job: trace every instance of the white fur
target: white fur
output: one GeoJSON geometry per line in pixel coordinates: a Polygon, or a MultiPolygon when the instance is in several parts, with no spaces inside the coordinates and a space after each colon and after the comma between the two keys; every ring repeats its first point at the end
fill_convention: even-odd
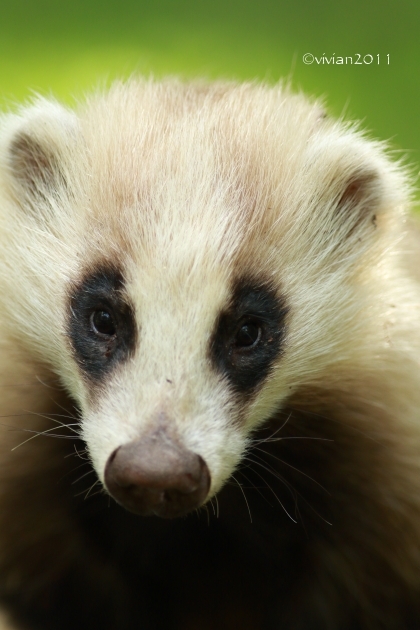
{"type": "Polygon", "coordinates": [[[212,481],[210,496],[219,490],[240,460],[253,430],[299,388],[354,372],[363,365],[367,373],[383,372],[385,381],[398,380],[392,394],[404,408],[401,422],[417,422],[419,399],[404,382],[419,381],[419,326],[413,330],[413,315],[418,313],[419,288],[401,269],[399,250],[408,195],[404,170],[389,161],[382,146],[367,140],[354,127],[319,118],[319,105],[278,86],[182,84],[174,80],[163,82],[134,80],[126,84],[115,84],[109,93],[94,95],[74,113],[43,99],[15,114],[4,115],[0,129],[0,250],[1,322],[8,335],[17,336],[30,354],[56,371],[83,411],[82,432],[98,475],[102,481],[106,460],[115,447],[141,436],[148,426],[164,416],[188,448],[202,455],[210,469],[212,481]],[[206,352],[216,316],[229,298],[230,282],[243,272],[270,278],[290,304],[285,352],[277,361],[275,370],[248,407],[241,422],[235,422],[240,410],[224,380],[210,364],[206,352]],[[136,313],[140,343],[134,358],[112,374],[102,395],[94,402],[72,354],[66,330],[69,287],[103,258],[122,260],[136,313]],[[23,131],[57,156],[66,183],[35,203],[21,193],[20,184],[8,161],[8,146],[23,131]],[[376,230],[363,221],[351,232],[357,208],[336,210],[338,196],[353,173],[374,173],[376,230]],[[390,349],[399,346],[395,371],[390,349]]]}

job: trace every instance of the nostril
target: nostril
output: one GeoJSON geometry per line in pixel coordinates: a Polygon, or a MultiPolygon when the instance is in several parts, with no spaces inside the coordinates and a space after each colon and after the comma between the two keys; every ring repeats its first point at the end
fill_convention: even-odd
{"type": "Polygon", "coordinates": [[[111,465],[115,458],[120,447],[118,447],[118,448],[114,450],[108,459],[107,465],[111,465]]]}
{"type": "Polygon", "coordinates": [[[210,486],[210,475],[207,465],[201,456],[184,448],[165,434],[164,439],[156,439],[156,434],[119,447],[110,455],[105,468],[105,484],[110,494],[125,508],[138,514],[146,515],[153,514],[167,518],[180,516],[200,506],[206,499],[210,486]]]}

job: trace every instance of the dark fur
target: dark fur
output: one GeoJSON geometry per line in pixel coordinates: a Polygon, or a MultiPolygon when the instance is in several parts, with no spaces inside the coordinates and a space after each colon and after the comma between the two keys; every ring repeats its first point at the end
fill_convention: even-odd
{"type": "Polygon", "coordinates": [[[101,264],[97,269],[86,275],[80,283],[72,289],[70,303],[68,333],[74,353],[75,358],[86,378],[95,383],[100,383],[105,377],[115,364],[128,359],[135,351],[137,339],[137,330],[133,307],[129,303],[128,297],[124,295],[124,281],[123,276],[119,269],[109,264],[101,264]],[[110,312],[118,329],[118,333],[115,338],[101,339],[93,332],[90,320],[92,314],[99,309],[105,309],[110,312]]]}
{"type": "Polygon", "coordinates": [[[269,284],[243,277],[235,283],[232,292],[231,304],[219,316],[210,346],[210,353],[211,359],[216,368],[226,377],[233,391],[244,396],[251,395],[255,390],[267,377],[275,361],[281,354],[285,336],[285,317],[288,311],[285,302],[269,284]],[[261,337],[256,348],[239,348],[235,346],[235,337],[241,325],[248,322],[254,323],[261,329],[261,337]]]}

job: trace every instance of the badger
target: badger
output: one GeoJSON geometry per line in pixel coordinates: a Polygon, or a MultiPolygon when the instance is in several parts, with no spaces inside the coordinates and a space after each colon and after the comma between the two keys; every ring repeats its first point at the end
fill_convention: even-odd
{"type": "Polygon", "coordinates": [[[420,288],[418,227],[409,214],[413,196],[410,169],[391,158],[384,144],[368,139],[357,126],[327,117],[321,104],[278,84],[132,79],[92,95],[72,109],[44,97],[0,118],[0,595],[3,630],[395,630],[420,628],[420,288]]]}

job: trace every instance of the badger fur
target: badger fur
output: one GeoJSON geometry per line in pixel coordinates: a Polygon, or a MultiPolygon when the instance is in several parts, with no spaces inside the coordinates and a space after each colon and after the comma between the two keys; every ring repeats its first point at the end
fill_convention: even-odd
{"type": "Polygon", "coordinates": [[[17,630],[387,630],[420,628],[420,296],[417,227],[409,220],[410,181],[403,167],[390,160],[381,144],[368,140],[353,126],[326,118],[320,105],[277,85],[132,80],[91,97],[74,112],[45,98],[0,119],[0,598],[5,616],[2,628],[17,630]]]}

